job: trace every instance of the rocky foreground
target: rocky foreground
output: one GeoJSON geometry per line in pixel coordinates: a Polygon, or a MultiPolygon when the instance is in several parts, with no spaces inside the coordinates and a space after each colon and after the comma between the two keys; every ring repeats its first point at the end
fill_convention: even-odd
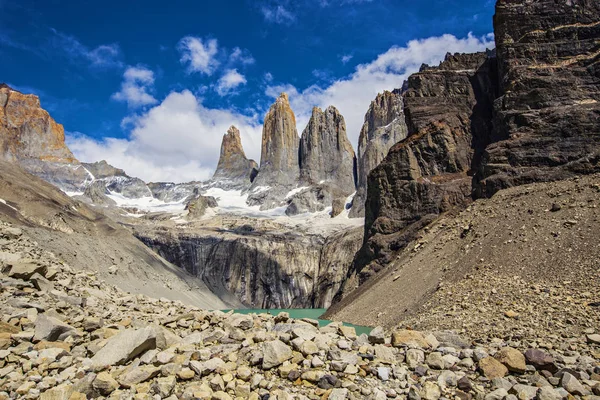
{"type": "Polygon", "coordinates": [[[0,398],[81,399],[85,398],[222,399],[372,399],[401,398],[435,400],[440,398],[481,399],[532,399],[549,400],[567,398],[596,399],[600,394],[600,336],[593,326],[580,335],[564,337],[559,330],[542,341],[495,338],[474,342],[449,331],[432,333],[403,330],[388,332],[376,327],[369,335],[357,336],[354,328],[335,323],[320,328],[315,320],[293,320],[284,315],[244,315],[202,310],[177,302],[126,293],[104,283],[93,272],[75,271],[52,254],[41,250],[18,229],[5,223],[0,228],[0,258],[2,265],[0,280],[0,398]]]}

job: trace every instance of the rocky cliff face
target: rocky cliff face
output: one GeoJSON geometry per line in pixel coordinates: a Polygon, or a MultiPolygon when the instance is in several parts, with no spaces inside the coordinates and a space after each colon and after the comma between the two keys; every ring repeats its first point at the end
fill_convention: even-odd
{"type": "Polygon", "coordinates": [[[308,234],[282,227],[267,226],[269,222],[248,218],[235,221],[229,218],[218,222],[213,228],[207,227],[181,230],[139,227],[136,236],[163,257],[203,280],[216,293],[232,295],[244,304],[253,308],[327,308],[343,281],[362,240],[362,228],[355,228],[326,236],[315,234],[308,234]]]}
{"type": "Polygon", "coordinates": [[[392,146],[407,136],[407,130],[404,118],[402,94],[398,89],[392,92],[387,91],[377,95],[376,99],[372,102],[365,116],[365,121],[361,130],[358,147],[357,190],[350,213],[350,217],[364,217],[364,205],[366,197],[368,173],[383,160],[392,146]]]}
{"type": "Polygon", "coordinates": [[[407,90],[404,94],[404,109],[408,131],[408,137],[391,148],[383,162],[369,173],[365,221],[365,244],[358,256],[355,266],[361,274],[360,283],[389,262],[395,252],[405,246],[422,226],[441,213],[457,206],[463,206],[471,201],[471,165],[475,155],[473,144],[489,139],[491,128],[491,107],[494,96],[494,61],[484,53],[465,55],[448,55],[438,68],[423,67],[420,72],[409,77],[407,90]]]}
{"type": "Polygon", "coordinates": [[[213,181],[219,181],[221,185],[225,184],[229,184],[234,186],[247,187],[256,176],[258,166],[256,162],[247,158],[243,149],[241,141],[240,132],[235,126],[231,126],[228,131],[223,137],[218,165],[213,177],[213,181]]]}
{"type": "Polygon", "coordinates": [[[279,205],[285,194],[297,184],[299,173],[298,151],[299,147],[299,139],[296,127],[295,115],[290,106],[288,94],[282,93],[265,116],[263,130],[260,169],[251,187],[248,203],[252,205],[260,204],[262,209],[268,209],[279,205]]]}
{"type": "Polygon", "coordinates": [[[34,95],[21,93],[4,84],[0,84],[0,157],[4,160],[18,163],[29,172],[35,174],[67,191],[83,191],[83,187],[90,181],[89,174],[79,163],[65,144],[64,130],[62,126],[54,121],[46,110],[42,109],[38,97],[34,95]]]}
{"type": "Polygon", "coordinates": [[[497,142],[487,148],[477,177],[480,181],[476,187],[479,196],[490,196],[498,190],[520,184],[561,179],[578,174],[600,171],[600,131],[597,124],[600,119],[600,69],[598,62],[600,55],[600,2],[592,0],[579,0],[559,1],[541,0],[526,2],[499,0],[496,7],[495,29],[502,96],[496,102],[494,124],[494,138],[497,142]]]}
{"type": "Polygon", "coordinates": [[[355,192],[355,169],[356,157],[351,144],[346,135],[346,125],[343,117],[335,107],[331,106],[324,111],[317,107],[313,108],[311,119],[302,134],[300,142],[299,162],[300,170],[300,185],[314,185],[327,182],[339,187],[347,196],[355,192]]]}
{"type": "Polygon", "coordinates": [[[600,86],[598,62],[600,51],[600,3],[586,0],[553,1],[539,0],[526,2],[510,0],[498,0],[496,8],[495,26],[497,57],[487,57],[483,54],[451,56],[438,68],[426,67],[410,78],[404,101],[409,137],[393,147],[387,157],[369,176],[364,246],[357,257],[354,272],[361,271],[355,281],[359,283],[390,261],[396,251],[402,249],[417,232],[440,213],[455,207],[462,208],[472,198],[491,196],[500,189],[533,182],[560,180],[576,175],[593,173],[600,170],[600,132],[597,127],[600,116],[600,86]]]}

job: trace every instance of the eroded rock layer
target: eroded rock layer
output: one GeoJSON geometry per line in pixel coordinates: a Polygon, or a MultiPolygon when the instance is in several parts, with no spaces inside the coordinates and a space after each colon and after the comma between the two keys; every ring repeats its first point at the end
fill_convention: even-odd
{"type": "Polygon", "coordinates": [[[508,0],[499,0],[494,21],[502,96],[496,101],[494,138],[499,141],[487,148],[479,173],[478,195],[489,196],[501,189],[530,182],[556,180],[583,173],[589,173],[600,170],[600,83],[600,2],[593,0],[578,0],[560,1],[540,0],[527,2],[508,0]]]}
{"type": "Polygon", "coordinates": [[[387,91],[377,95],[376,99],[371,104],[365,116],[365,120],[359,137],[357,167],[357,192],[355,196],[350,214],[351,217],[363,217],[366,197],[368,175],[385,157],[392,146],[407,136],[407,130],[403,110],[403,101],[400,89],[391,92],[387,91]]]}
{"type": "Polygon", "coordinates": [[[138,228],[137,237],[163,257],[203,280],[215,293],[231,295],[251,308],[327,308],[343,281],[362,240],[362,228],[354,228],[327,236],[297,232],[288,228],[263,226],[266,222],[249,219],[232,222],[231,218],[227,221],[219,221],[213,228],[207,227],[182,231],[138,228]],[[234,224],[223,230],[225,224],[234,224]]]}

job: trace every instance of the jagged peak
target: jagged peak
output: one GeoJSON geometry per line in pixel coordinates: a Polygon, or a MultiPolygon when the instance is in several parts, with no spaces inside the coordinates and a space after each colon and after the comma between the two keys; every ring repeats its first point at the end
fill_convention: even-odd
{"type": "Polygon", "coordinates": [[[238,137],[240,136],[240,132],[238,128],[234,125],[231,125],[228,129],[226,135],[232,136],[236,136],[238,137]]]}
{"type": "Polygon", "coordinates": [[[285,92],[281,92],[276,101],[277,103],[281,103],[280,102],[289,104],[289,97],[287,93],[285,92]]]}

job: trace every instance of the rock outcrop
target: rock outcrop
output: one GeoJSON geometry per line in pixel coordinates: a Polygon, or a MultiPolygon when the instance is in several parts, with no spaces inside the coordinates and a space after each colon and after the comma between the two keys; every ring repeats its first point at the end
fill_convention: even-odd
{"type": "Polygon", "coordinates": [[[531,182],[557,180],[576,175],[600,171],[600,130],[597,125],[600,118],[600,69],[598,62],[600,55],[600,3],[593,0],[552,1],[542,0],[527,2],[500,0],[497,4],[494,22],[497,48],[501,95],[495,103],[494,143],[486,149],[477,177],[479,181],[476,186],[477,196],[490,196],[500,189],[531,182]]]}
{"type": "Polygon", "coordinates": [[[317,107],[313,108],[311,117],[301,136],[299,154],[300,186],[309,186],[326,183],[337,186],[347,196],[355,192],[355,171],[356,157],[351,144],[346,135],[346,125],[343,117],[335,107],[331,106],[324,111],[317,107]]]}
{"type": "Polygon", "coordinates": [[[106,160],[102,160],[97,162],[91,163],[82,163],[83,166],[93,175],[95,179],[103,179],[115,177],[119,176],[126,177],[127,175],[124,170],[115,167],[109,164],[106,160]]]}
{"type": "Polygon", "coordinates": [[[206,213],[207,209],[219,206],[215,198],[211,196],[204,196],[197,193],[189,200],[188,200],[185,208],[188,212],[187,219],[195,219],[202,218],[206,213]]]}
{"type": "Polygon", "coordinates": [[[441,213],[457,206],[463,206],[471,201],[471,166],[475,153],[473,144],[489,138],[491,129],[491,107],[494,97],[494,60],[485,53],[464,55],[450,55],[436,68],[425,67],[409,78],[407,90],[404,94],[404,110],[409,131],[406,139],[393,146],[386,158],[369,175],[365,219],[365,244],[358,256],[355,266],[361,273],[360,283],[391,261],[394,252],[405,246],[407,242],[413,239],[416,231],[441,213]]]}
{"type": "Polygon", "coordinates": [[[344,280],[355,254],[362,242],[362,227],[357,227],[326,235],[308,233],[282,226],[270,226],[268,221],[251,218],[236,219],[228,217],[215,221],[214,227],[207,226],[182,230],[166,230],[159,227],[137,227],[136,236],[163,257],[203,280],[214,292],[222,295],[229,294],[251,308],[327,308],[344,280]]]}
{"type": "Polygon", "coordinates": [[[438,68],[425,67],[409,79],[407,92],[403,94],[409,137],[391,148],[388,157],[369,175],[364,245],[357,257],[354,272],[361,271],[358,284],[385,265],[415,236],[416,232],[443,212],[455,207],[461,208],[473,198],[491,196],[499,190],[522,184],[557,180],[600,171],[600,90],[598,62],[600,51],[600,4],[587,0],[552,1],[540,0],[525,2],[499,0],[496,7],[495,26],[497,53],[449,56],[438,68]]]}
{"type": "Polygon", "coordinates": [[[47,111],[42,108],[38,97],[31,94],[24,94],[11,88],[4,84],[0,84],[0,157],[4,160],[17,163],[29,172],[39,176],[66,191],[82,191],[86,184],[91,181],[90,176],[66,146],[63,126],[54,121],[47,111]]]}
{"type": "Polygon", "coordinates": [[[372,102],[365,116],[365,121],[361,130],[358,147],[357,180],[357,190],[349,217],[363,217],[366,198],[368,174],[387,156],[390,147],[407,137],[407,130],[404,117],[402,96],[400,90],[395,90],[391,92],[387,91],[377,95],[376,99],[372,102]]]}
{"type": "Polygon", "coordinates": [[[243,149],[241,141],[240,132],[235,126],[231,126],[228,131],[223,137],[220,152],[220,156],[217,167],[212,179],[213,181],[218,182],[220,186],[227,185],[234,187],[248,187],[255,177],[258,171],[258,166],[256,162],[247,158],[243,149]]]}
{"type": "Polygon", "coordinates": [[[257,175],[250,189],[248,203],[254,205],[260,204],[262,209],[267,209],[279,206],[288,191],[297,185],[299,174],[298,152],[299,148],[299,139],[296,127],[296,120],[295,115],[290,106],[289,99],[287,93],[282,93],[265,116],[263,129],[260,167],[257,175]]]}

